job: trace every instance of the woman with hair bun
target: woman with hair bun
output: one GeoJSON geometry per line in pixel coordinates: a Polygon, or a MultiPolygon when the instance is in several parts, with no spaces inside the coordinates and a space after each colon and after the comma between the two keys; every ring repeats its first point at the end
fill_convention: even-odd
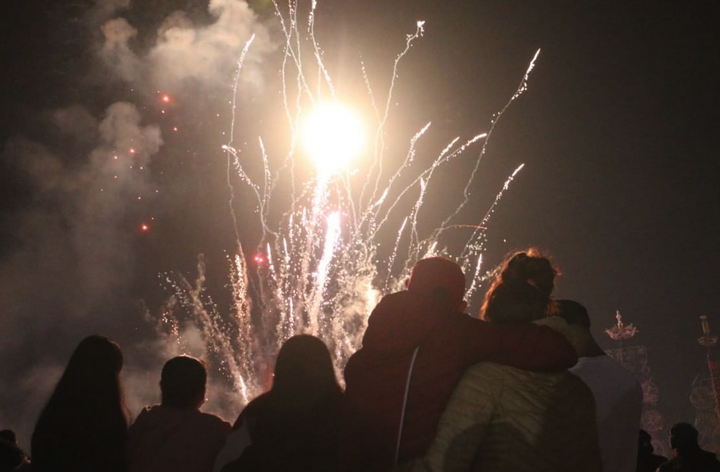
{"type": "Polygon", "coordinates": [[[512,323],[533,321],[554,313],[554,304],[551,297],[554,289],[554,278],[561,273],[545,255],[535,248],[531,248],[525,251],[515,253],[506,258],[502,265],[500,274],[493,282],[486,295],[481,311],[481,318],[486,321],[496,323],[512,323]]]}
{"type": "Polygon", "coordinates": [[[117,343],[104,336],[94,335],[82,340],[72,354],[65,370],[36,424],[31,441],[32,470],[43,472],[120,472],[125,470],[125,453],[128,418],[119,376],[123,363],[122,351],[117,343]]]}

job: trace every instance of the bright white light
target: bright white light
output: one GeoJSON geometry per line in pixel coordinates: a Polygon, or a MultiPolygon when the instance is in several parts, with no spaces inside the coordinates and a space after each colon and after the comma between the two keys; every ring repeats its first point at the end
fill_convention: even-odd
{"type": "Polygon", "coordinates": [[[304,124],[303,131],[304,144],[311,158],[320,172],[329,174],[343,168],[361,152],[364,139],[362,124],[356,115],[349,109],[337,104],[323,104],[314,109],[304,124]]]}

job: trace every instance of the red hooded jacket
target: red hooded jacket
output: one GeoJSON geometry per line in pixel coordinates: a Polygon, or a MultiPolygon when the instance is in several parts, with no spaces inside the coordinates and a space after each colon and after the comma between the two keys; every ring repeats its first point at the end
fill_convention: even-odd
{"type": "Polygon", "coordinates": [[[409,384],[397,464],[422,456],[433,440],[440,417],[453,390],[467,367],[481,361],[489,361],[531,370],[564,370],[577,363],[577,355],[565,338],[550,328],[533,324],[493,325],[459,312],[449,312],[447,308],[431,298],[404,291],[385,296],[373,311],[363,338],[363,347],[349,359],[344,372],[346,385],[339,455],[341,471],[381,472],[394,466],[406,388],[409,384]],[[411,362],[413,367],[408,384],[411,362]]]}

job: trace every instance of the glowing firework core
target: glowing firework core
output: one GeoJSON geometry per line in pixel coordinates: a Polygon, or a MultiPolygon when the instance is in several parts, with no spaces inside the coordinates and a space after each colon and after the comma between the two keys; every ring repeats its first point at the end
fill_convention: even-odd
{"type": "Polygon", "coordinates": [[[364,139],[362,124],[355,114],[349,109],[337,104],[323,104],[315,108],[305,122],[303,136],[305,146],[310,157],[314,162],[319,172],[329,174],[343,168],[361,152],[364,139]]]}

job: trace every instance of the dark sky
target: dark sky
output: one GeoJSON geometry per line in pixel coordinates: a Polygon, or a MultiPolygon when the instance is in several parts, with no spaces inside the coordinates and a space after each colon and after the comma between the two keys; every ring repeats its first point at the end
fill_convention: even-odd
{"type": "MultiPolygon", "coordinates": [[[[431,159],[454,135],[465,139],[489,129],[494,116],[511,98],[537,49],[542,49],[525,93],[514,101],[495,127],[472,189],[472,204],[461,213],[459,223],[477,225],[510,172],[526,163],[490,219],[485,267],[496,265],[507,251],[535,245],[548,251],[563,271],[556,295],[585,303],[594,319],[594,332],[605,348],[615,347],[602,331],[614,323],[615,309],[640,330],[631,344],[646,345],[650,370],[660,390],[659,408],[668,424],[695,417],[689,399],[691,383],[704,368],[704,350],[695,342],[701,333],[698,316],[707,315],[711,326],[720,332],[720,249],[720,176],[716,162],[720,153],[720,15],[716,1],[561,2],[424,0],[320,0],[315,32],[339,89],[358,84],[358,63],[365,62],[373,87],[385,94],[393,61],[417,20],[425,20],[425,32],[400,64],[395,98],[397,129],[390,142],[404,142],[429,120],[434,126],[419,150],[418,159],[431,159]]],[[[131,80],[103,61],[101,26],[109,19],[123,17],[138,31],[129,44],[137,58],[154,50],[157,29],[174,10],[183,10],[194,25],[212,25],[205,1],[136,1],[128,8],[112,8],[123,2],[7,0],[0,5],[2,63],[0,137],[1,141],[0,296],[3,317],[1,384],[18,386],[15,392],[0,394],[3,411],[20,402],[24,418],[5,413],[0,426],[22,429],[33,422],[40,401],[21,403],[17,396],[44,386],[39,365],[60,365],[81,336],[100,330],[128,345],[152,338],[138,308],[142,302],[155,311],[164,296],[157,273],[192,270],[199,252],[220,263],[233,250],[234,232],[226,210],[225,158],[218,148],[227,141],[232,61],[218,68],[217,81],[157,74],[147,67],[131,80]],[[164,140],[156,153],[148,133],[144,175],[128,174],[116,199],[97,200],[88,192],[109,169],[92,167],[100,138],[97,125],[108,106],[120,100],[135,104],[145,127],[156,123],[164,140]],[[174,103],[163,107],[153,86],[164,79],[174,103]],[[153,222],[148,234],[137,231],[141,222],[153,222]],[[70,132],[57,123],[73,123],[70,132]]],[[[262,107],[278,90],[276,53],[268,49],[265,60],[249,65],[250,76],[237,118],[239,125],[251,131],[277,118],[262,107]]],[[[468,151],[467,164],[439,177],[438,203],[447,188],[463,185],[480,146],[468,151]]],[[[258,16],[249,23],[264,26],[276,40],[279,31],[269,2],[258,0],[249,3],[258,16]]],[[[429,208],[427,218],[442,217],[443,205],[429,208]]],[[[241,224],[241,235],[253,239],[254,231],[241,224]]]]}

